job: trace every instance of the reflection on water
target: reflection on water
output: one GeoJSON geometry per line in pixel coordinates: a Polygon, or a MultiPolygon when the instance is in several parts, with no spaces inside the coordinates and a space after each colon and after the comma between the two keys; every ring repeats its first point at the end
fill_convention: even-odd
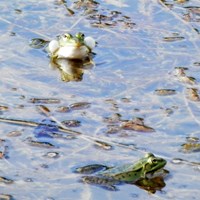
{"type": "Polygon", "coordinates": [[[166,185],[166,184],[163,177],[154,177],[156,178],[148,179],[144,179],[138,180],[135,184],[142,189],[143,189],[149,192],[154,194],[155,193],[157,192],[155,191],[161,191],[166,185]]]}
{"type": "Polygon", "coordinates": [[[1,0],[0,28],[0,113],[1,117],[0,130],[0,189],[0,198],[29,200],[38,199],[54,199],[58,200],[85,199],[153,199],[198,199],[200,195],[199,168],[199,142],[190,139],[200,138],[199,87],[200,78],[199,67],[199,12],[200,2],[195,0],[166,1],[142,0],[105,0],[70,1],[50,0],[13,1],[1,0]],[[146,151],[151,152],[168,160],[166,167],[170,172],[170,176],[162,182],[162,179],[144,180],[138,183],[142,190],[135,185],[127,184],[122,185],[119,192],[109,192],[97,187],[88,186],[77,181],[79,177],[71,169],[79,164],[87,165],[93,162],[105,165],[126,163],[142,156],[146,151]],[[58,59],[50,63],[52,70],[48,67],[50,59],[42,49],[34,49],[29,47],[29,41],[33,38],[44,38],[33,42],[33,47],[42,47],[47,42],[58,35],[67,32],[75,33],[82,32],[93,37],[99,42],[95,52],[99,55],[93,58],[93,63],[103,63],[95,67],[82,61],[74,61],[58,59]],[[53,117],[71,128],[67,131],[60,127],[47,128],[42,122],[48,116],[37,112],[36,105],[47,105],[53,117]],[[151,191],[151,188],[156,188],[156,194],[150,194],[144,190],[151,191]],[[86,140],[89,136],[94,138],[93,142],[86,140]],[[68,131],[75,133],[76,140],[68,131]],[[136,122],[132,119],[140,119],[140,123],[136,122]],[[147,129],[146,125],[155,131],[147,129]],[[121,123],[126,126],[121,128],[121,123]],[[174,75],[173,71],[179,72],[174,75]],[[39,135],[43,137],[34,138],[39,135]],[[86,73],[89,68],[90,73],[86,73]]]}
{"type": "Polygon", "coordinates": [[[51,68],[54,69],[58,69],[61,75],[61,80],[65,82],[74,81],[82,81],[84,73],[84,69],[90,67],[91,67],[91,65],[88,60],[82,61],[84,60],[72,60],[63,58],[59,58],[57,59],[52,59],[50,63],[51,68]]]}

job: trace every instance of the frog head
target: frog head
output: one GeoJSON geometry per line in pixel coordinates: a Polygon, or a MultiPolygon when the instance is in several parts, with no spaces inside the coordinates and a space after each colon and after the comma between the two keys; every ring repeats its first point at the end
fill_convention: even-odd
{"type": "Polygon", "coordinates": [[[95,40],[91,37],[85,37],[83,33],[79,32],[74,35],[74,36],[69,33],[66,33],[58,37],[58,38],[59,39],[50,41],[49,45],[48,46],[48,50],[52,58],[58,58],[77,59],[82,60],[89,56],[96,44],[95,40]]]}
{"type": "Polygon", "coordinates": [[[66,46],[79,47],[83,45],[84,38],[84,34],[80,33],[78,33],[74,36],[69,33],[65,33],[64,35],[60,36],[59,41],[59,45],[64,47],[66,46]]]}
{"type": "Polygon", "coordinates": [[[80,42],[84,43],[85,35],[83,33],[79,32],[77,34],[76,32],[75,38],[76,38],[78,42],[80,42]]]}
{"type": "Polygon", "coordinates": [[[96,45],[96,44],[95,40],[91,37],[85,37],[85,35],[83,33],[79,32],[75,34],[75,36],[70,35],[72,34],[67,33],[61,36],[59,40],[59,44],[62,46],[71,46],[79,48],[79,47],[83,47],[83,46],[89,49],[90,52],[96,45]]]}
{"type": "Polygon", "coordinates": [[[146,174],[153,174],[158,171],[162,169],[166,164],[167,163],[164,159],[159,157],[155,157],[152,153],[147,153],[149,154],[146,154],[144,159],[142,163],[142,176],[145,177],[146,177],[146,174]]]}

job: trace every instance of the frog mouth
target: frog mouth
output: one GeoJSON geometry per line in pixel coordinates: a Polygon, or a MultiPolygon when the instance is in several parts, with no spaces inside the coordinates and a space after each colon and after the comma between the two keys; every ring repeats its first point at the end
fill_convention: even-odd
{"type": "Polygon", "coordinates": [[[152,170],[152,172],[148,172],[146,175],[147,178],[150,179],[157,177],[165,177],[168,173],[169,175],[169,171],[163,168],[161,168],[153,172],[152,170]]]}
{"type": "Polygon", "coordinates": [[[82,46],[82,43],[78,42],[74,45],[78,48],[82,46]]]}

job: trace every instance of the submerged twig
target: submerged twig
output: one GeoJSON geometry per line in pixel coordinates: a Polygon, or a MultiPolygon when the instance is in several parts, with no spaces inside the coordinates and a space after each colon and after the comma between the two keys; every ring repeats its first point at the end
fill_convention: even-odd
{"type": "MultiPolygon", "coordinates": [[[[0,118],[0,122],[10,123],[11,124],[20,125],[32,127],[36,127],[40,125],[51,126],[45,123],[41,123],[30,121],[16,119],[0,118]]],[[[65,128],[58,126],[58,130],[65,133],[78,135],[82,134],[82,133],[75,131],[74,131],[70,129],[65,128]]]]}
{"type": "MultiPolygon", "coordinates": [[[[101,141],[97,140],[97,138],[90,136],[83,135],[81,132],[79,135],[82,134],[81,136],[78,136],[84,139],[85,140],[89,141],[102,148],[107,149],[107,150],[112,148],[112,146],[106,142],[105,141],[101,141]],[[102,145],[103,144],[105,145],[102,145]]],[[[66,126],[63,124],[53,116],[52,115],[50,109],[43,105],[40,105],[36,107],[41,111],[39,112],[42,112],[44,114],[59,125],[60,128],[62,128],[62,130],[66,130],[66,126]]]]}
{"type": "Polygon", "coordinates": [[[188,100],[184,94],[183,93],[184,101],[184,102],[188,111],[190,115],[199,126],[200,124],[200,120],[198,119],[197,118],[194,114],[193,111],[192,112],[190,105],[189,107],[189,103],[188,100]]]}
{"type": "Polygon", "coordinates": [[[65,0],[61,0],[60,2],[63,6],[64,4],[64,6],[68,12],[70,16],[71,15],[74,15],[76,13],[74,11],[67,6],[67,2],[65,0]]]}
{"type": "MultiPolygon", "coordinates": [[[[137,149],[135,147],[131,147],[114,141],[108,141],[103,138],[97,138],[93,136],[84,135],[80,132],[76,131],[66,128],[65,127],[63,124],[61,128],[61,126],[58,126],[58,130],[61,132],[70,134],[75,135],[79,136],[78,137],[93,143],[94,144],[104,149],[108,149],[108,148],[102,147],[102,144],[107,147],[109,146],[109,149],[113,146],[110,145],[116,145],[120,147],[122,147],[133,150],[135,150],[137,149]]],[[[22,120],[16,119],[4,118],[0,118],[0,122],[2,122],[11,124],[16,125],[20,125],[32,127],[36,127],[40,125],[51,126],[48,124],[44,123],[40,123],[32,121],[22,120]]],[[[60,123],[58,124],[62,123],[57,120],[55,121],[60,123]]],[[[51,119],[55,119],[52,115],[51,119]]]]}
{"type": "MultiPolygon", "coordinates": [[[[63,124],[61,128],[61,126],[58,126],[58,130],[61,132],[70,134],[78,136],[78,138],[80,138],[90,142],[99,147],[105,150],[109,150],[112,149],[113,146],[116,146],[131,150],[136,151],[136,150],[140,152],[144,153],[148,152],[146,151],[148,150],[140,149],[131,145],[127,145],[120,142],[114,141],[109,140],[109,138],[98,137],[98,138],[94,136],[84,135],[83,133],[66,128],[65,127],[63,124]]],[[[40,125],[51,126],[51,125],[44,123],[39,123],[31,121],[22,120],[16,119],[0,118],[0,122],[3,122],[18,125],[22,125],[32,127],[36,127],[40,125]]],[[[165,156],[164,156],[166,159],[170,159],[169,157],[165,156]]],[[[48,109],[47,113],[51,111],[47,108],[48,109]]],[[[44,108],[45,110],[47,109],[45,108],[44,108]]],[[[49,113],[49,117],[50,115],[50,113],[49,113]]],[[[56,121],[58,121],[57,119],[56,121]]],[[[163,155],[161,156],[163,157],[163,155]]]]}

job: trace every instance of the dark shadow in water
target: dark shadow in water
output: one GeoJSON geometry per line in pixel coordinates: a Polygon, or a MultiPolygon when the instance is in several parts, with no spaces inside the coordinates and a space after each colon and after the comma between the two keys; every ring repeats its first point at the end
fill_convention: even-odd
{"type": "Polygon", "coordinates": [[[59,59],[52,59],[50,63],[51,68],[54,69],[58,69],[60,72],[61,76],[61,80],[65,82],[76,81],[82,81],[84,72],[84,70],[92,67],[91,61],[89,60],[74,60],[62,58],[57,58],[59,59]]]}
{"type": "Polygon", "coordinates": [[[140,188],[145,190],[151,193],[156,193],[156,191],[160,191],[161,189],[165,187],[165,185],[166,185],[163,177],[161,176],[159,177],[155,177],[151,179],[143,179],[139,180],[134,184],[139,187],[140,187],[140,188]]]}
{"type": "MultiPolygon", "coordinates": [[[[165,169],[160,170],[158,171],[154,174],[149,173],[146,178],[142,178],[142,177],[135,181],[122,181],[108,176],[104,176],[100,174],[98,174],[98,170],[99,171],[103,170],[104,171],[108,169],[112,169],[112,166],[111,168],[107,166],[99,164],[90,164],[92,165],[87,165],[82,167],[78,167],[75,169],[73,169],[73,172],[76,173],[85,174],[85,175],[81,177],[80,182],[89,184],[99,186],[107,190],[114,191],[118,191],[119,189],[115,186],[118,185],[125,184],[125,183],[138,186],[138,187],[147,191],[150,193],[156,193],[156,191],[161,191],[165,186],[166,185],[164,179],[169,173],[169,171],[165,169]],[[97,172],[97,174],[91,175],[91,174],[95,173],[97,172]]],[[[121,173],[119,172],[118,176],[121,173]]]]}

